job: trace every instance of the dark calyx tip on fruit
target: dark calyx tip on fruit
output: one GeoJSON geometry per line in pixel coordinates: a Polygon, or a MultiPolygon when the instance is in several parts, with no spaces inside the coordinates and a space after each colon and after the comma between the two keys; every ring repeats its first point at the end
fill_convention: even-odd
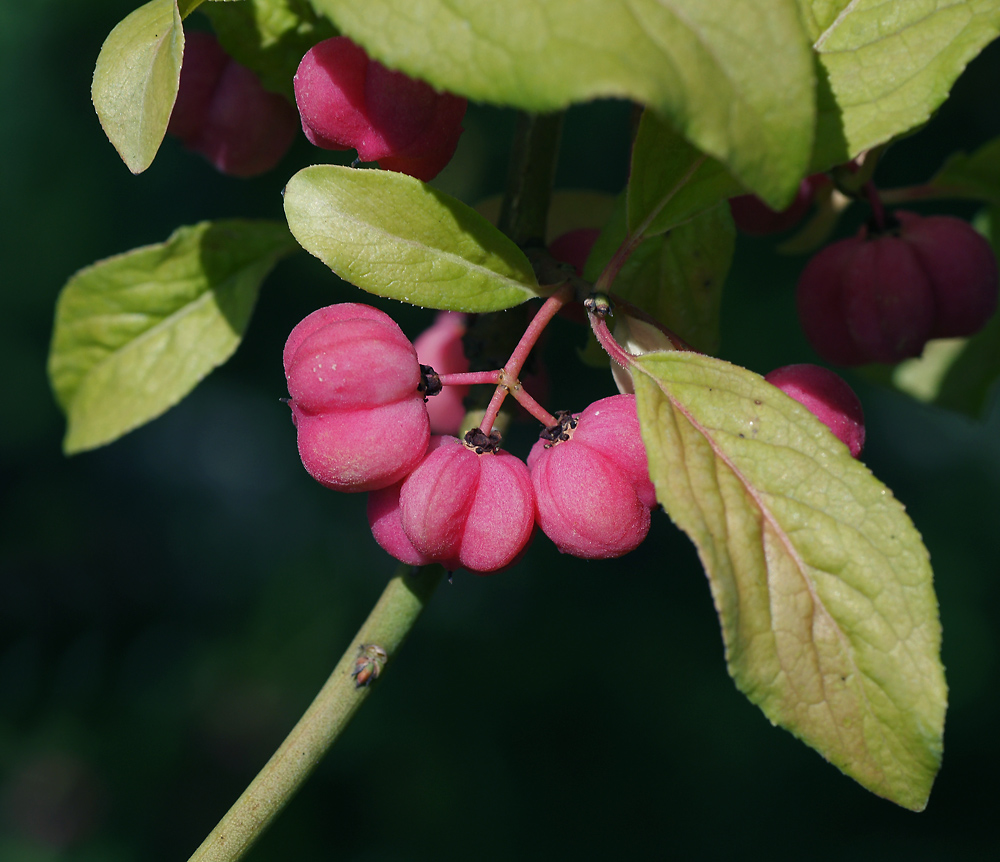
{"type": "Polygon", "coordinates": [[[568,433],[577,427],[578,421],[570,411],[563,410],[556,413],[554,417],[558,420],[555,425],[549,426],[543,429],[539,436],[541,440],[548,441],[545,447],[546,449],[550,448],[557,443],[569,440],[571,435],[568,433]]]}
{"type": "Polygon", "coordinates": [[[474,428],[466,433],[464,439],[465,445],[479,455],[487,453],[494,453],[500,448],[501,440],[501,434],[495,430],[491,431],[489,435],[485,434],[480,428],[474,428]]]}
{"type": "Polygon", "coordinates": [[[418,386],[418,391],[422,392],[426,398],[434,396],[443,391],[443,386],[437,373],[431,366],[425,365],[420,365],[420,383],[418,386]]]}

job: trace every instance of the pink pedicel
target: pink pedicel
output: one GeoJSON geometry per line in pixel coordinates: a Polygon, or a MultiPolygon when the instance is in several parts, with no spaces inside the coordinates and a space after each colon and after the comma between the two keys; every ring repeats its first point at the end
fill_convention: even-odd
{"type": "Polygon", "coordinates": [[[764,379],[804,406],[826,425],[837,438],[847,446],[852,456],[858,458],[863,448],[865,435],[864,415],[860,400],[846,381],[835,373],[823,367],[810,364],[796,364],[777,368],[766,375],[764,379]]]}
{"type": "Polygon", "coordinates": [[[656,502],[638,422],[634,395],[618,395],[596,401],[575,417],[576,427],[566,426],[556,440],[542,438],[532,448],[528,461],[536,499],[536,520],[541,530],[565,553],[588,559],[600,559],[620,556],[634,549],[644,540],[650,525],[650,511],[656,502]]]}
{"type": "MultiPolygon", "coordinates": [[[[416,338],[413,343],[420,364],[432,367],[438,375],[468,372],[470,364],[464,353],[462,338],[466,330],[466,315],[458,312],[443,311],[438,314],[433,324],[416,338]]],[[[432,434],[457,436],[466,412],[463,401],[471,388],[466,385],[451,385],[443,387],[440,393],[429,398],[426,405],[432,434]]]]}
{"type": "Polygon", "coordinates": [[[504,570],[518,560],[530,540],[534,525],[534,498],[530,476],[523,462],[504,451],[479,451],[462,441],[450,436],[432,437],[425,458],[399,485],[370,494],[368,514],[374,537],[387,552],[404,562],[419,560],[438,562],[450,569],[465,568],[480,575],[504,570]]]}
{"type": "Polygon", "coordinates": [[[229,57],[212,34],[196,31],[185,34],[184,54],[178,93],[167,131],[176,136],[190,149],[202,155],[222,173],[240,177],[252,177],[266,172],[275,167],[289,149],[298,129],[296,111],[282,96],[265,90],[254,73],[229,57]]]}
{"type": "Polygon", "coordinates": [[[283,357],[293,419],[296,426],[300,456],[307,471],[322,484],[335,490],[358,492],[387,487],[407,475],[423,456],[430,436],[429,423],[420,385],[421,375],[414,348],[390,316],[364,304],[344,303],[314,311],[295,327],[286,342],[283,357]]]}
{"type": "Polygon", "coordinates": [[[435,177],[452,158],[462,131],[461,123],[467,107],[466,100],[447,93],[439,93],[425,83],[388,69],[369,58],[361,47],[342,36],[319,42],[303,58],[294,77],[294,91],[304,133],[314,145],[333,150],[356,149],[360,160],[378,162],[381,167],[427,181],[435,177]]]}

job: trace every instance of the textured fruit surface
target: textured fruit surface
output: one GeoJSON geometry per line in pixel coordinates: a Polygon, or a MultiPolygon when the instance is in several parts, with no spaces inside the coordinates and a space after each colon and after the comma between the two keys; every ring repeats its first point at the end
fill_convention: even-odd
{"type": "Polygon", "coordinates": [[[809,364],[797,364],[778,368],[765,375],[764,379],[807,408],[825,424],[838,439],[846,445],[854,457],[858,457],[863,449],[865,434],[864,415],[860,400],[846,381],[834,372],[820,366],[809,364]]]}
{"type": "Polygon", "coordinates": [[[373,535],[382,548],[401,561],[413,564],[437,562],[449,569],[463,568],[482,574],[500,571],[517,561],[530,540],[534,525],[534,499],[530,477],[524,462],[503,451],[478,453],[456,438],[448,436],[434,436],[422,462],[400,483],[369,495],[368,516],[373,535]]]}
{"type": "MultiPolygon", "coordinates": [[[[438,314],[433,324],[416,338],[413,343],[420,364],[430,366],[440,375],[468,372],[470,364],[464,353],[462,338],[466,330],[466,314],[445,311],[438,314]]],[[[427,408],[432,434],[457,436],[466,412],[463,402],[471,387],[465,385],[450,385],[444,387],[440,393],[428,399],[427,408]]]]}
{"type": "Polygon", "coordinates": [[[430,434],[415,350],[394,321],[382,312],[362,304],[346,303],[319,309],[297,324],[286,342],[283,358],[293,420],[296,425],[300,457],[309,474],[328,487],[344,491],[370,491],[393,484],[407,475],[425,454],[430,434]]]}
{"type": "Polygon", "coordinates": [[[576,417],[576,427],[565,428],[566,439],[554,441],[540,439],[531,450],[528,463],[536,500],[536,518],[538,525],[562,552],[589,559],[617,557],[634,549],[644,540],[650,525],[650,510],[656,503],[636,414],[634,395],[618,395],[595,402],[576,417]]]}
{"type": "Polygon", "coordinates": [[[294,79],[294,91],[304,133],[313,144],[328,149],[356,149],[361,161],[377,161],[383,168],[408,174],[425,181],[434,177],[452,158],[462,131],[461,124],[467,105],[465,100],[447,93],[438,93],[428,85],[370,60],[364,50],[342,35],[320,42],[303,57],[294,79]]]}
{"type": "Polygon", "coordinates": [[[178,92],[168,129],[190,149],[204,156],[221,172],[234,176],[247,177],[259,175],[275,167],[289,148],[297,132],[298,124],[294,108],[280,95],[266,91],[254,73],[227,56],[213,35],[202,32],[186,33],[183,61],[178,92]]]}
{"type": "Polygon", "coordinates": [[[400,494],[403,531],[418,551],[450,568],[464,567],[477,572],[497,571],[513,563],[530,539],[534,522],[534,501],[530,477],[524,462],[503,451],[478,454],[458,438],[443,436],[433,440],[425,458],[403,483],[400,494]]]}

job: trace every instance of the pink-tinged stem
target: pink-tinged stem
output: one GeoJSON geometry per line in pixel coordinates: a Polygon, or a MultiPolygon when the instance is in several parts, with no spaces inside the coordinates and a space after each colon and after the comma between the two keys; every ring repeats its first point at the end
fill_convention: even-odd
{"type": "Polygon", "coordinates": [[[510,389],[510,393],[527,412],[548,428],[558,424],[558,420],[547,411],[518,383],[518,384],[510,389]]]}
{"type": "Polygon", "coordinates": [[[874,222],[880,231],[885,229],[885,211],[878,190],[873,181],[868,181],[865,185],[865,193],[872,210],[874,222]]]}
{"type": "MultiPolygon", "coordinates": [[[[518,389],[523,393],[518,377],[528,356],[544,329],[562,307],[574,298],[574,289],[568,284],[561,287],[553,294],[549,296],[532,319],[504,367],[502,371],[502,376],[487,408],[480,427],[484,434],[489,435],[504,400],[511,390],[518,389]]],[[[547,424],[555,424],[555,420],[531,398],[531,402],[543,412],[546,418],[553,420],[547,424]]],[[[532,415],[539,416],[526,406],[532,415]]]]}
{"type": "Polygon", "coordinates": [[[461,385],[496,384],[500,381],[501,373],[500,369],[490,371],[472,372],[467,372],[437,375],[441,385],[461,385]]]}
{"type": "Polygon", "coordinates": [[[634,363],[635,357],[623,349],[619,343],[615,340],[607,325],[606,319],[602,315],[590,313],[589,318],[592,329],[598,341],[602,347],[617,364],[626,370],[634,363]]]}

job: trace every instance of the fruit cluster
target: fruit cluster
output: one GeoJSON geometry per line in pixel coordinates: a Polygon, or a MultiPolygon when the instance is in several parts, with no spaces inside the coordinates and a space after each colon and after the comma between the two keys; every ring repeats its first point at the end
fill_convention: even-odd
{"type": "Polygon", "coordinates": [[[893,363],[920,354],[929,339],[970,336],[982,328],[997,308],[998,276],[996,259],[990,244],[964,220],[946,216],[923,216],[899,210],[887,218],[881,230],[866,224],[856,235],[827,246],[809,261],[800,278],[797,290],[798,317],[808,339],[824,360],[843,365],[858,365],[872,362],[893,363]]]}
{"type": "MultiPolygon", "coordinates": [[[[429,381],[444,381],[444,391],[461,386],[462,372],[442,376],[418,360],[418,352],[388,315],[364,304],[346,303],[318,309],[297,325],[287,339],[283,359],[301,459],[310,475],[337,491],[369,491],[368,517],[376,542],[399,560],[416,566],[436,562],[450,569],[462,567],[477,573],[498,572],[520,558],[537,525],[563,552],[590,559],[616,557],[637,547],[647,535],[655,499],[632,395],[618,395],[595,402],[578,415],[562,414],[544,430],[526,463],[499,448],[499,436],[478,428],[459,438],[451,434],[430,434],[427,398],[440,398],[429,381]]],[[[456,363],[454,345],[464,320],[443,315],[423,340],[424,349],[456,363]]]]}
{"type": "Polygon", "coordinates": [[[186,34],[179,88],[167,130],[181,140],[186,147],[202,155],[221,172],[238,177],[251,177],[265,172],[276,166],[289,148],[297,132],[297,120],[294,108],[280,95],[266,91],[255,74],[228,56],[212,34],[195,31],[186,34]]]}

